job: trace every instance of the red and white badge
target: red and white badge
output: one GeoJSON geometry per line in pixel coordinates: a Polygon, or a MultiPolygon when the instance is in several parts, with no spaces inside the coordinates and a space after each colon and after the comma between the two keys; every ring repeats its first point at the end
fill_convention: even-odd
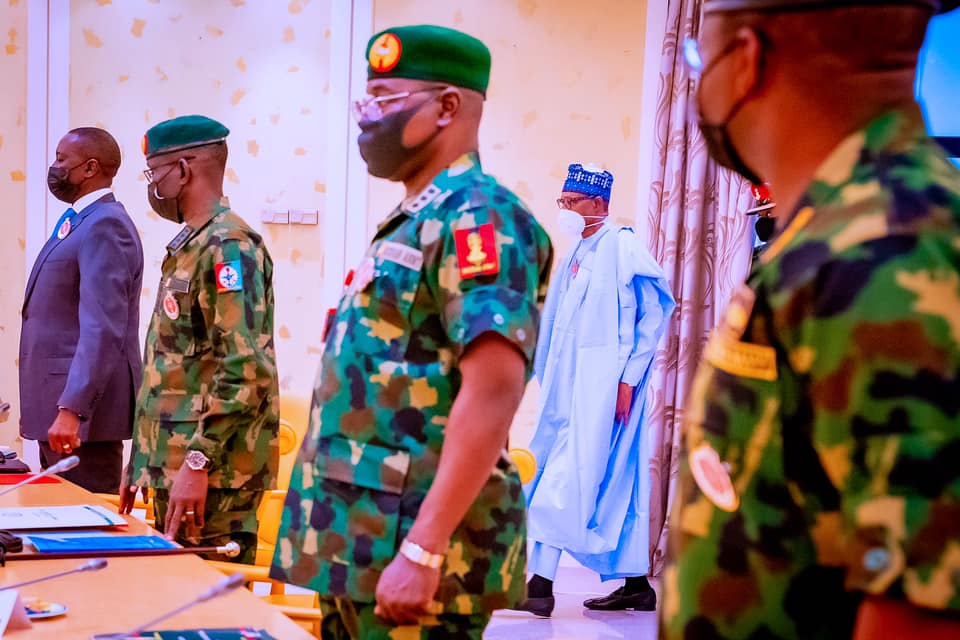
{"type": "Polygon", "coordinates": [[[69,234],[71,230],[71,222],[70,218],[66,218],[62,223],[58,229],[57,234],[57,239],[61,240],[65,239],[69,234]]]}
{"type": "Polygon", "coordinates": [[[172,320],[178,319],[180,314],[180,309],[179,304],[175,297],[172,293],[167,292],[162,302],[163,309],[168,318],[172,320]]]}
{"type": "Polygon", "coordinates": [[[376,260],[369,256],[364,258],[354,273],[350,289],[355,292],[362,291],[373,281],[376,276],[376,260]]]}
{"type": "Polygon", "coordinates": [[[739,506],[739,500],[728,472],[715,449],[708,444],[704,443],[700,445],[689,454],[688,459],[693,477],[700,489],[708,499],[720,509],[730,512],[736,511],[739,506]]]}

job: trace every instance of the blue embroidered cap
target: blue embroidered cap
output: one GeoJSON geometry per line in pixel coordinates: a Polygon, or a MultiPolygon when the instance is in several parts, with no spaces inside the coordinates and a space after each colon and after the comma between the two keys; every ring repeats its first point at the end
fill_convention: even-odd
{"type": "Polygon", "coordinates": [[[588,196],[601,197],[609,201],[614,178],[612,174],[594,165],[570,164],[568,170],[568,174],[562,191],[580,193],[588,196]]]}

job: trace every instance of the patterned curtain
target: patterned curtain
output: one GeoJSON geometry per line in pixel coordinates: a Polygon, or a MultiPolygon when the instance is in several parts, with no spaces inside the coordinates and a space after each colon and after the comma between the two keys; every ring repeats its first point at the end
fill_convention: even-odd
{"type": "Polygon", "coordinates": [[[753,203],[746,180],[710,162],[694,118],[695,96],[682,55],[682,42],[698,33],[702,0],[668,0],[659,82],[655,137],[655,156],[648,214],[650,251],[663,267],[678,302],[656,360],[651,394],[650,437],[654,439],[651,458],[650,557],[651,575],[659,575],[664,567],[670,507],[675,488],[685,400],[709,331],[717,323],[734,288],[746,279],[751,257],[753,219],[740,213],[753,203]]]}

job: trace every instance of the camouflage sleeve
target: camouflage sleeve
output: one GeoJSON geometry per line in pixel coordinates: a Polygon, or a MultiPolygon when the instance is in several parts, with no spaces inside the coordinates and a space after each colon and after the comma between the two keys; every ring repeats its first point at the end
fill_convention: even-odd
{"type": "Polygon", "coordinates": [[[445,219],[428,221],[439,228],[434,230],[436,241],[424,247],[425,279],[441,307],[444,327],[459,357],[470,343],[485,332],[495,332],[516,346],[526,359],[528,377],[531,370],[537,339],[540,309],[545,293],[552,251],[546,234],[530,213],[512,201],[495,205],[463,207],[447,213],[445,219]]]}
{"type": "Polygon", "coordinates": [[[240,416],[251,416],[260,408],[269,392],[275,373],[275,366],[272,327],[273,317],[272,264],[265,248],[255,244],[248,238],[227,238],[206,252],[201,279],[202,285],[199,301],[212,345],[216,366],[207,395],[206,410],[201,417],[195,434],[187,445],[187,449],[200,450],[214,461],[221,459],[223,446],[236,430],[240,416]]]}
{"type": "Polygon", "coordinates": [[[946,241],[909,239],[892,237],[856,248],[857,254],[823,267],[812,285],[796,292],[784,306],[790,341],[788,356],[805,389],[808,405],[797,410],[812,416],[812,440],[825,471],[839,495],[842,522],[827,514],[819,518],[812,536],[822,563],[835,559],[846,568],[846,588],[906,600],[925,608],[960,610],[960,473],[956,457],[960,449],[960,410],[956,382],[960,359],[960,280],[957,276],[957,251],[946,241]]]}

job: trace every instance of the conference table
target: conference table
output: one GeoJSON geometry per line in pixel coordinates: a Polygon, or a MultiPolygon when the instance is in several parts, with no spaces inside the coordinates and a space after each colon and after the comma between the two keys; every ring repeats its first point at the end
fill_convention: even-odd
{"type": "MultiPolygon", "coordinates": [[[[83,640],[95,634],[128,631],[184,604],[225,577],[194,554],[160,556],[108,558],[108,566],[100,571],[75,574],[23,587],[19,590],[22,597],[34,596],[67,606],[66,614],[58,617],[34,620],[32,629],[7,630],[3,638],[83,640]]],[[[242,627],[265,630],[279,640],[309,640],[312,635],[245,588],[240,588],[221,597],[198,605],[156,625],[157,630],[242,627]]],[[[76,505],[88,504],[105,506],[115,511],[115,507],[82,488],[61,479],[57,483],[27,485],[0,498],[0,507],[76,505]]],[[[9,555],[5,568],[0,568],[0,587],[76,568],[89,558],[41,559],[40,554],[26,550],[22,559],[13,560],[9,555]]],[[[129,525],[122,530],[129,535],[160,535],[136,517],[123,516],[129,525]]]]}

